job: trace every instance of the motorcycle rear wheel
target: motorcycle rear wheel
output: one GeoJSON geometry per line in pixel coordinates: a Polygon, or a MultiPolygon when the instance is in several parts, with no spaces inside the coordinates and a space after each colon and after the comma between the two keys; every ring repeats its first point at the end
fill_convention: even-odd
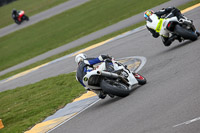
{"type": "Polygon", "coordinates": [[[192,41],[198,40],[197,39],[198,37],[195,32],[187,30],[188,29],[183,28],[179,25],[177,24],[175,27],[174,32],[178,35],[184,38],[184,39],[188,39],[192,41]]]}
{"type": "Polygon", "coordinates": [[[29,21],[29,17],[25,15],[23,15],[23,20],[29,21]]]}
{"type": "Polygon", "coordinates": [[[106,79],[102,80],[102,81],[100,85],[104,92],[108,94],[110,94],[121,97],[125,97],[129,95],[130,91],[128,87],[125,85],[121,83],[114,80],[109,79],[106,79]]]}

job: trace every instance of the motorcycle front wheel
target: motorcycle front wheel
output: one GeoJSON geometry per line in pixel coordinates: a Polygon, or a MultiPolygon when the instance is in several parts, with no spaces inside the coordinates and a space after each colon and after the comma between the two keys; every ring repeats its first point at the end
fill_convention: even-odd
{"type": "Polygon", "coordinates": [[[188,39],[192,41],[198,40],[197,39],[198,37],[195,32],[188,30],[184,28],[177,24],[175,27],[174,32],[178,35],[184,38],[184,39],[188,39]]]}
{"type": "Polygon", "coordinates": [[[146,78],[141,75],[137,73],[133,73],[134,76],[138,82],[139,85],[142,85],[146,84],[147,81],[146,78]]]}
{"type": "Polygon", "coordinates": [[[14,20],[16,24],[20,25],[22,23],[20,21],[16,20],[14,20]]]}
{"type": "Polygon", "coordinates": [[[114,80],[108,79],[103,79],[100,84],[101,87],[105,93],[110,94],[121,97],[125,97],[129,95],[130,91],[128,87],[124,84],[121,83],[114,80]]]}

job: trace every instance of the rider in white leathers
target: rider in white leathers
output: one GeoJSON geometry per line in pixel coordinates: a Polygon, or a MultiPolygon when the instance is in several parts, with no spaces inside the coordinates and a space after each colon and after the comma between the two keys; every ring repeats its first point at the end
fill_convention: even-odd
{"type": "Polygon", "coordinates": [[[150,10],[145,11],[144,16],[144,17],[146,21],[146,25],[147,29],[151,32],[153,37],[157,38],[157,37],[161,36],[161,38],[165,46],[170,46],[170,45],[176,38],[179,42],[183,41],[177,35],[173,34],[170,36],[169,32],[165,32],[165,30],[160,20],[161,17],[165,17],[167,16],[169,18],[175,16],[176,16],[178,21],[181,21],[179,20],[184,19],[184,17],[181,13],[180,10],[174,7],[167,7],[169,8],[165,8],[157,12],[150,10]]]}

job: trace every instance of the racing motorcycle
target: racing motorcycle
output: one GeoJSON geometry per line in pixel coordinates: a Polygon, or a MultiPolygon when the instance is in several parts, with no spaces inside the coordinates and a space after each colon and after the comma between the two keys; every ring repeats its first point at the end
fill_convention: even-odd
{"type": "MultiPolygon", "coordinates": [[[[94,91],[100,91],[113,97],[116,96],[123,97],[128,96],[131,91],[138,85],[143,85],[147,82],[145,78],[139,74],[129,70],[126,65],[124,65],[121,63],[117,61],[112,57],[112,58],[103,62],[99,65],[97,66],[95,70],[91,71],[91,72],[86,74],[83,78],[83,83],[87,86],[85,87],[89,88],[94,91]]],[[[106,98],[104,97],[100,97],[101,99],[106,98]]]]}
{"type": "Polygon", "coordinates": [[[22,22],[26,20],[27,21],[29,21],[29,17],[27,15],[26,16],[24,11],[20,11],[17,16],[14,12],[12,15],[12,17],[16,24],[20,25],[22,22]]]}
{"type": "Polygon", "coordinates": [[[178,20],[176,16],[174,16],[171,14],[168,15],[164,17],[166,18],[161,18],[163,21],[163,27],[164,28],[160,29],[164,31],[160,31],[164,34],[170,34],[168,33],[175,34],[176,34],[180,40],[178,41],[181,41],[187,39],[193,41],[197,40],[198,36],[199,36],[199,32],[197,31],[196,30],[192,20],[189,20],[187,17],[183,16],[184,17],[179,20],[178,20]]]}

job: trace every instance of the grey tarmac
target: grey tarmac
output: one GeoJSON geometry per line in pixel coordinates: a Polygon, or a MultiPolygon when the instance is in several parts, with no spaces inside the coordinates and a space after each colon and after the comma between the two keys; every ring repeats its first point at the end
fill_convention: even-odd
{"type": "MultiPolygon", "coordinates": [[[[83,44],[101,37],[116,31],[127,27],[142,21],[144,21],[143,14],[144,13],[141,13],[136,15],[119,22],[113,25],[109,26],[105,28],[90,34],[74,41],[57,48],[49,51],[45,53],[35,57],[31,59],[14,66],[0,72],[0,76],[15,70],[29,65],[36,62],[47,58],[54,55],[58,54],[74,47],[79,46],[83,44]]],[[[172,0],[170,1],[165,3],[158,6],[154,8],[151,9],[156,10],[158,10],[164,8],[162,7],[174,6],[178,6],[192,0],[172,0]]],[[[32,20],[37,21],[37,22],[41,20],[37,20],[44,17],[45,19],[45,15],[49,13],[47,11],[43,16],[42,14],[44,13],[41,13],[42,16],[31,19],[32,20]]],[[[81,1],[84,2],[84,1],[86,2],[88,0],[70,0],[78,3],[79,5],[81,1]]],[[[6,31],[0,31],[0,35],[6,31]]],[[[58,10],[53,10],[54,13],[58,12],[56,11],[58,10]]],[[[18,25],[13,26],[16,28],[17,26],[18,25]]],[[[10,28],[8,29],[12,30],[12,28],[10,28]]],[[[70,4],[69,7],[71,7],[70,4]]],[[[27,25],[29,23],[28,21],[27,25]]],[[[12,25],[10,26],[12,27],[12,25]]]]}
{"type": "MultiPolygon", "coordinates": [[[[181,43],[175,41],[170,47],[166,47],[162,44],[161,39],[154,39],[147,30],[143,30],[137,33],[115,41],[106,45],[104,45],[86,53],[90,56],[97,55],[103,53],[107,53],[116,57],[124,57],[133,55],[143,56],[147,58],[147,62],[140,72],[144,76],[147,78],[148,83],[145,85],[140,87],[125,98],[117,98],[113,99],[109,98],[102,100],[67,122],[50,132],[51,133],[82,133],[83,131],[87,133],[155,133],[198,133],[200,130],[200,89],[199,85],[200,73],[200,40],[194,41],[195,42],[185,41],[181,43]]],[[[198,15],[200,11],[200,7],[187,13],[186,16],[194,21],[197,28],[200,29],[200,16],[198,15]]]]}

